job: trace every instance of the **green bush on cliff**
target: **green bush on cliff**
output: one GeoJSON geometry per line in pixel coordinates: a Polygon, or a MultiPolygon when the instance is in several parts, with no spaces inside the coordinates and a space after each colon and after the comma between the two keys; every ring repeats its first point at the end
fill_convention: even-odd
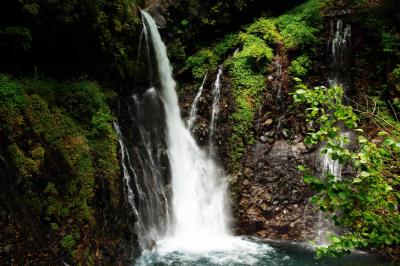
{"type": "Polygon", "coordinates": [[[192,56],[189,57],[186,61],[186,66],[192,69],[192,73],[195,78],[199,79],[203,79],[204,75],[211,69],[215,68],[215,66],[223,61],[229,54],[229,53],[234,51],[240,43],[239,39],[237,34],[228,34],[223,40],[215,44],[212,49],[206,48],[202,49],[192,56]]]}
{"type": "Polygon", "coordinates": [[[279,17],[276,22],[278,27],[284,43],[287,48],[292,49],[301,48],[305,45],[315,44],[317,42],[317,38],[316,33],[319,31],[322,24],[321,21],[320,9],[321,1],[317,0],[310,0],[299,6],[287,13],[279,17]]]}
{"type": "MultiPolygon", "coordinates": [[[[307,121],[313,121],[314,125],[305,141],[306,145],[325,143],[322,153],[327,153],[334,160],[342,164],[350,164],[354,173],[353,177],[338,179],[330,173],[326,173],[326,178],[322,179],[306,172],[304,179],[318,194],[313,197],[312,201],[324,212],[332,213],[336,225],[348,229],[342,236],[331,236],[331,244],[327,247],[317,247],[317,256],[330,255],[339,256],[356,248],[383,248],[400,244],[400,214],[398,207],[400,200],[399,182],[400,166],[400,146],[399,131],[400,127],[398,123],[392,128],[378,134],[383,138],[380,143],[372,142],[363,134],[363,130],[356,125],[360,119],[353,111],[352,107],[344,105],[341,100],[343,96],[343,90],[338,87],[329,88],[319,87],[311,89],[299,83],[293,97],[296,103],[306,105],[307,121]],[[349,139],[341,134],[339,123],[343,123],[348,129],[352,129],[357,136],[357,150],[351,150],[341,144],[348,143],[349,139]]],[[[386,120],[378,114],[378,120],[386,120]]]]}
{"type": "Polygon", "coordinates": [[[302,78],[306,76],[311,66],[311,62],[310,58],[306,55],[301,55],[293,60],[289,68],[289,74],[293,76],[294,77],[302,78]]]}

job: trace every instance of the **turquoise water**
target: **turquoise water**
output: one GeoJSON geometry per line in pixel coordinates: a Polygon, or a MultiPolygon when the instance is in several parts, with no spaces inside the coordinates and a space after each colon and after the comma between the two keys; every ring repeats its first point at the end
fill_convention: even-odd
{"type": "Polygon", "coordinates": [[[315,253],[311,247],[305,245],[282,242],[262,242],[256,239],[240,238],[236,238],[235,243],[226,247],[222,247],[218,250],[202,250],[200,253],[192,250],[176,250],[170,249],[164,246],[151,251],[146,251],[134,263],[135,266],[143,266],[152,265],[156,266],[171,265],[185,265],[190,266],[194,265],[199,266],[203,265],[212,266],[222,265],[237,266],[241,265],[272,266],[307,266],[311,265],[332,266],[337,266],[341,265],[350,266],[378,266],[391,264],[381,258],[358,252],[351,255],[339,258],[329,258],[318,260],[314,258],[315,253]]]}

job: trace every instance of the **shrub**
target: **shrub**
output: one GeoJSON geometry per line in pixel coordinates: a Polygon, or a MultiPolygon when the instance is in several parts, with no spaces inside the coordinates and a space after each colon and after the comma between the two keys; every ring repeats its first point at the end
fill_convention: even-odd
{"type": "Polygon", "coordinates": [[[306,76],[311,66],[311,62],[310,58],[306,55],[303,54],[292,61],[290,66],[289,68],[289,72],[292,76],[302,78],[306,76]]]}
{"type": "Polygon", "coordinates": [[[398,174],[400,170],[400,142],[397,135],[389,131],[379,133],[385,140],[380,144],[373,143],[363,136],[363,130],[356,125],[359,119],[350,106],[346,106],[342,103],[343,91],[340,87],[329,88],[319,87],[310,89],[299,83],[294,94],[294,101],[299,104],[306,104],[307,121],[313,121],[315,127],[311,129],[305,141],[306,144],[317,144],[325,142],[323,153],[329,152],[330,157],[341,164],[349,163],[355,172],[354,177],[336,181],[336,179],[331,173],[327,173],[327,179],[321,179],[312,175],[302,167],[300,169],[305,171],[304,181],[318,192],[311,201],[318,206],[321,211],[333,213],[333,218],[336,225],[348,229],[343,236],[331,236],[331,244],[327,247],[317,247],[317,256],[329,255],[338,256],[357,248],[368,247],[381,248],[387,246],[400,244],[400,214],[397,207],[400,201],[398,174]],[[347,128],[352,129],[358,134],[357,144],[359,148],[355,151],[350,150],[340,144],[347,143],[348,139],[342,136],[338,123],[343,123],[347,128]]]}

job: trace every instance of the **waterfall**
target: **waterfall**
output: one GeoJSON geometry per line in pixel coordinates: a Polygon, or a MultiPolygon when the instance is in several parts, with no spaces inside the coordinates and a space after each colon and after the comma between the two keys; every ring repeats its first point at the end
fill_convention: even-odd
{"type": "Polygon", "coordinates": [[[166,130],[167,148],[172,180],[172,202],[173,220],[167,225],[168,236],[157,244],[166,248],[175,248],[196,250],[206,248],[210,245],[210,239],[229,235],[228,219],[226,199],[226,184],[221,171],[207,154],[199,148],[189,131],[185,126],[180,113],[177,95],[175,89],[175,82],[172,77],[172,69],[166,53],[166,48],[157,29],[155,22],[148,13],[142,12],[143,21],[154,51],[158,71],[160,96],[164,109],[167,129],[166,130]]]}
{"type": "Polygon", "coordinates": [[[221,81],[223,70],[222,66],[220,66],[218,72],[213,88],[212,93],[213,100],[212,105],[212,112],[210,125],[209,134],[209,150],[211,154],[213,150],[213,140],[215,129],[215,122],[218,117],[219,111],[219,101],[220,97],[221,81]]]}
{"type": "MultiPolygon", "coordinates": [[[[331,20],[331,32],[328,47],[330,51],[331,72],[328,81],[330,86],[341,86],[345,92],[347,91],[345,80],[346,75],[348,70],[351,47],[351,26],[348,24],[344,25],[343,21],[340,17],[335,23],[331,20]]],[[[338,161],[331,158],[331,153],[329,150],[324,154],[320,153],[324,149],[324,145],[319,148],[319,159],[320,177],[325,179],[326,172],[334,176],[336,182],[341,180],[343,167],[338,161]]],[[[317,232],[317,244],[322,245],[329,245],[328,234],[335,231],[335,227],[331,219],[325,219],[321,211],[318,215],[317,232]]],[[[351,132],[341,126],[340,134],[341,142],[339,143],[343,148],[346,143],[342,140],[350,138],[351,132]]]]}
{"type": "MultiPolygon", "coordinates": [[[[341,86],[346,91],[344,78],[345,76],[344,70],[348,69],[349,62],[348,61],[351,49],[351,27],[348,23],[344,26],[343,20],[339,18],[335,23],[331,22],[331,37],[329,41],[329,45],[331,58],[331,74],[328,81],[329,81],[330,86],[341,86]]],[[[320,159],[321,165],[322,175],[327,172],[335,176],[335,181],[340,181],[341,179],[342,166],[338,162],[331,159],[329,150],[326,154],[322,155],[320,159]]],[[[349,138],[349,132],[342,128],[341,133],[341,138],[349,138]]]]}
{"type": "Polygon", "coordinates": [[[192,105],[191,108],[190,115],[188,121],[188,127],[191,132],[192,132],[197,118],[197,107],[200,97],[201,97],[205,82],[206,82],[207,76],[207,72],[204,77],[201,85],[196,95],[192,105]]]}
{"type": "Polygon", "coordinates": [[[346,75],[348,70],[349,62],[348,62],[351,49],[351,25],[349,24],[344,25],[343,20],[339,18],[335,24],[332,20],[331,25],[331,32],[330,36],[329,45],[331,56],[331,74],[329,78],[329,82],[330,86],[345,86],[344,79],[346,75]]]}
{"type": "Polygon", "coordinates": [[[276,92],[278,101],[279,101],[281,105],[283,105],[282,96],[282,66],[280,62],[279,57],[277,57],[274,63],[274,64],[276,68],[275,76],[273,80],[273,91],[276,92]]]}
{"type": "Polygon", "coordinates": [[[147,249],[154,245],[155,241],[161,238],[166,234],[165,225],[169,223],[170,217],[167,192],[165,188],[165,182],[162,171],[161,173],[163,156],[161,139],[153,137],[161,131],[154,124],[159,119],[147,115],[147,107],[152,109],[158,105],[155,95],[155,88],[150,88],[143,94],[141,99],[136,95],[132,96],[133,105],[136,111],[132,117],[137,127],[135,131],[139,134],[136,143],[141,143],[133,149],[129,149],[126,144],[120,126],[114,121],[114,128],[117,133],[119,146],[119,153],[123,178],[123,186],[125,197],[135,218],[134,230],[137,236],[137,244],[142,249],[147,249]],[[145,113],[149,120],[147,124],[143,121],[145,113]]]}

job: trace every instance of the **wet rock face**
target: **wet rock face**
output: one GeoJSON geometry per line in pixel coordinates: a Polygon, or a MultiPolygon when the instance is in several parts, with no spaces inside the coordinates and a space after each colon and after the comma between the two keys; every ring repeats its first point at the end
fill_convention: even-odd
{"type": "MultiPolygon", "coordinates": [[[[215,124],[215,130],[213,139],[214,147],[216,154],[216,158],[220,163],[222,167],[228,165],[228,161],[229,159],[226,153],[229,138],[232,133],[232,123],[229,118],[231,113],[233,113],[233,107],[232,84],[231,80],[223,74],[221,77],[221,85],[219,107],[219,112],[215,124]]],[[[193,133],[198,144],[205,149],[207,149],[209,142],[210,123],[212,111],[212,103],[213,101],[212,92],[218,71],[218,68],[213,71],[209,72],[203,91],[198,103],[196,121],[193,127],[193,133]]],[[[194,98],[199,88],[200,84],[196,86],[185,84],[187,85],[181,85],[178,89],[183,120],[188,119],[194,98]]]]}
{"type": "Polygon", "coordinates": [[[238,221],[237,228],[238,233],[242,234],[255,235],[264,238],[268,238],[290,240],[310,240],[314,238],[313,228],[314,216],[314,208],[309,202],[309,198],[312,194],[303,182],[301,173],[296,167],[301,164],[307,164],[307,160],[311,160],[313,156],[307,154],[306,148],[302,142],[291,142],[287,140],[278,139],[271,144],[263,143],[261,141],[254,145],[253,149],[246,158],[245,169],[238,177],[239,182],[237,189],[240,195],[238,200],[237,217],[238,221]]]}

